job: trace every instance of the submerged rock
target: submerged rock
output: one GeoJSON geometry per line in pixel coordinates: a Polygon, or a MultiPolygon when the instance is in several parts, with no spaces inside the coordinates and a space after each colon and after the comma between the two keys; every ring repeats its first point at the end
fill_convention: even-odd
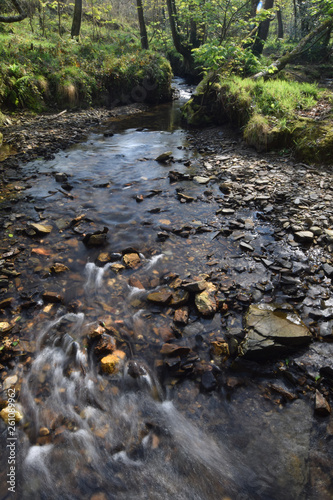
{"type": "Polygon", "coordinates": [[[246,337],[242,345],[243,357],[251,359],[265,359],[272,356],[277,356],[285,354],[300,346],[306,345],[310,342],[312,337],[310,332],[306,326],[295,312],[292,307],[287,304],[278,305],[270,304],[260,304],[256,305],[251,305],[245,318],[245,324],[247,331],[246,337]]]}
{"type": "Polygon", "coordinates": [[[317,415],[324,416],[328,416],[331,412],[331,408],[328,402],[324,396],[317,390],[316,389],[315,402],[315,412],[317,415]]]}

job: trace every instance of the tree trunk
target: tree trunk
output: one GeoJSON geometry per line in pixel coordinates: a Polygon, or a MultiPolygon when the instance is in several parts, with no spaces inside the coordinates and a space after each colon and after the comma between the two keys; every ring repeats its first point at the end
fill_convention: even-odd
{"type": "Polygon", "coordinates": [[[267,79],[273,76],[281,70],[288,64],[295,60],[304,50],[308,42],[320,34],[327,30],[332,30],[333,24],[333,17],[328,18],[324,22],[302,39],[294,49],[283,56],[270,65],[267,69],[258,73],[251,78],[255,79],[262,78],[267,79]]]}
{"type": "Polygon", "coordinates": [[[280,7],[277,11],[277,15],[278,29],[277,38],[279,39],[283,39],[284,37],[284,30],[282,17],[282,13],[280,7]]]}
{"type": "Polygon", "coordinates": [[[75,0],[74,11],[72,24],[71,31],[71,36],[72,38],[80,36],[80,32],[82,16],[82,0],[75,0]]]}
{"type": "Polygon", "coordinates": [[[174,46],[178,53],[182,55],[188,64],[192,65],[193,61],[191,50],[187,47],[183,45],[177,26],[177,16],[175,4],[175,0],[167,0],[167,5],[168,9],[169,19],[172,35],[174,46]]]}
{"type": "Polygon", "coordinates": [[[143,11],[142,0],[137,0],[137,9],[139,25],[140,29],[141,45],[142,49],[147,50],[149,49],[149,45],[147,33],[146,28],[143,11]]]}
{"type": "MultiPolygon", "coordinates": [[[[260,23],[258,29],[257,35],[252,48],[252,51],[255,56],[258,56],[262,54],[265,42],[266,41],[268,36],[271,19],[268,16],[268,18],[261,22],[260,23]]],[[[264,10],[267,10],[272,8],[274,4],[274,0],[265,0],[264,6],[264,10]]]]}
{"type": "Polygon", "coordinates": [[[27,14],[21,6],[18,0],[12,0],[12,2],[15,8],[18,12],[20,14],[13,16],[0,16],[0,22],[5,23],[10,23],[17,22],[21,21],[27,17],[27,14]]]}

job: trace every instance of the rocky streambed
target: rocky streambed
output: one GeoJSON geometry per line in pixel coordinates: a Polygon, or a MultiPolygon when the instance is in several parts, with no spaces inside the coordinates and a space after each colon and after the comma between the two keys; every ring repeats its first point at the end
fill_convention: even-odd
{"type": "MultiPolygon", "coordinates": [[[[130,495],[121,481],[130,476],[128,487],[137,479],[128,460],[147,464],[141,483],[154,472],[147,465],[159,453],[161,483],[149,490],[139,489],[143,499],[162,490],[165,498],[214,498],[228,494],[237,498],[331,498],[333,373],[333,304],[332,299],[333,195],[331,167],[320,168],[294,162],[290,157],[255,153],[226,127],[184,132],[175,120],[159,133],[156,123],[170,110],[166,106],[122,119],[98,111],[71,120],[59,115],[54,139],[50,142],[47,118],[24,124],[24,141],[15,143],[15,131],[8,133],[9,141],[19,154],[2,162],[2,227],[0,292],[1,332],[2,428],[5,437],[9,387],[14,387],[17,395],[17,431],[21,441],[20,471],[34,470],[25,458],[43,450],[52,456],[47,472],[50,492],[58,482],[58,498],[71,483],[65,472],[66,461],[59,456],[76,443],[77,432],[88,432],[91,446],[99,454],[99,438],[115,461],[105,469],[94,468],[94,458],[76,458],[71,498],[108,498],[108,486],[112,483],[120,498],[130,495]],[[147,416],[141,402],[131,399],[131,415],[137,423],[135,430],[125,431],[120,394],[143,393],[151,413],[147,416]],[[179,488],[178,477],[186,472],[180,465],[184,453],[190,467],[208,480],[179,488]],[[164,400],[172,401],[181,414],[175,415],[153,406],[164,400]],[[227,447],[223,464],[208,435],[227,447]],[[84,145],[61,152],[56,151],[88,134],[84,145]],[[71,383],[80,388],[80,397],[73,401],[68,397],[71,383]],[[57,456],[63,466],[52,478],[51,465],[57,456]],[[93,467],[91,484],[79,479],[87,473],[87,462],[93,467]],[[168,456],[176,463],[171,473],[167,467],[161,472],[168,456]],[[123,472],[113,469],[122,452],[123,472]],[[89,407],[99,414],[91,424],[89,407]],[[54,402],[58,393],[64,398],[56,409],[54,402]],[[60,382],[54,377],[60,367],[63,375],[60,382]],[[114,426],[122,438],[115,444],[114,426]],[[207,434],[200,437],[192,424],[207,434]],[[104,419],[107,411],[111,416],[111,423],[104,419]]],[[[21,479],[26,498],[42,498],[43,484],[21,479]]],[[[7,466],[4,456],[3,476],[7,466]]]]}

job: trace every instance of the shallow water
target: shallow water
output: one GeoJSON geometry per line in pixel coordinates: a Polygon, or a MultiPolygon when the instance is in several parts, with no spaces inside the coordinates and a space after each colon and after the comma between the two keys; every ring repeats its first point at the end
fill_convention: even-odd
{"type": "MultiPolygon", "coordinates": [[[[213,198],[222,196],[216,185],[203,186],[193,181],[181,182],[181,189],[200,201],[181,204],[168,177],[169,169],[194,175],[201,156],[190,147],[188,132],[181,127],[179,105],[188,98],[188,88],[179,80],[180,99],[171,105],[163,105],[144,114],[107,123],[82,144],[59,154],[51,161],[35,161],[25,167],[26,176],[31,177],[30,186],[24,193],[32,209],[21,217],[44,221],[54,226],[51,234],[37,241],[27,239],[26,247],[31,249],[30,257],[19,260],[21,267],[31,269],[31,279],[22,280],[21,287],[32,296],[40,296],[41,289],[60,292],[64,297],[64,305],[47,307],[43,302],[36,313],[27,314],[22,342],[29,346],[33,360],[28,372],[19,364],[13,371],[22,381],[17,400],[24,416],[23,424],[17,427],[18,499],[180,499],[207,500],[224,499],[289,499],[320,498],[310,481],[315,456],[320,456],[321,446],[318,439],[323,425],[313,419],[313,406],[305,399],[277,406],[266,397],[261,375],[239,374],[237,390],[219,389],[210,394],[202,392],[197,380],[171,381],[161,371],[160,346],[170,338],[170,312],[147,305],[145,298],[171,272],[186,277],[209,271],[207,256],[220,262],[224,279],[242,286],[245,292],[252,284],[266,279],[264,265],[241,253],[237,241],[220,236],[221,216],[216,214],[219,206],[213,198]],[[101,375],[95,362],[87,353],[87,333],[95,326],[110,319],[119,326],[120,346],[144,367],[145,376],[135,381],[125,370],[116,376],[101,375]],[[109,228],[107,243],[102,252],[119,252],[130,246],[140,251],[142,266],[135,271],[127,269],[117,275],[110,265],[96,261],[102,249],[88,248],[81,241],[83,233],[109,228]],[[65,196],[53,176],[65,172],[72,188],[65,196]],[[67,264],[69,272],[52,277],[46,270],[55,262],[67,264]],[[156,238],[157,232],[183,228],[189,233],[183,238],[171,232],[164,242],[156,238]],[[167,165],[156,162],[154,158],[166,151],[173,151],[174,163],[167,165]],[[73,229],[67,223],[83,213],[87,217],[73,229]],[[133,277],[145,283],[145,291],[128,282],[133,277]],[[235,271],[235,258],[246,272],[235,271]],[[106,138],[105,131],[115,134],[106,138]],[[190,159],[191,167],[184,165],[190,159]]],[[[220,317],[208,319],[192,317],[182,339],[209,363],[209,340],[222,331],[220,317]]],[[[258,218],[258,212],[244,210],[241,217],[252,221],[251,244],[255,248],[273,241],[272,229],[258,218]]],[[[8,467],[5,453],[2,458],[2,480],[8,467]]],[[[12,498],[2,482],[2,498],[12,498]]],[[[3,426],[2,441],[6,441],[6,430],[3,426]]]]}

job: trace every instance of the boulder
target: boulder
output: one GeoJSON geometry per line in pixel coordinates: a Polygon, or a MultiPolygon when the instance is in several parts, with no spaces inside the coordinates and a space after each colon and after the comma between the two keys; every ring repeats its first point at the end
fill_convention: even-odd
{"type": "Polygon", "coordinates": [[[249,359],[260,360],[287,354],[299,347],[309,344],[312,337],[310,331],[295,312],[292,307],[287,304],[278,305],[272,304],[258,304],[251,305],[245,318],[245,325],[247,333],[242,344],[242,356],[249,359]]]}

